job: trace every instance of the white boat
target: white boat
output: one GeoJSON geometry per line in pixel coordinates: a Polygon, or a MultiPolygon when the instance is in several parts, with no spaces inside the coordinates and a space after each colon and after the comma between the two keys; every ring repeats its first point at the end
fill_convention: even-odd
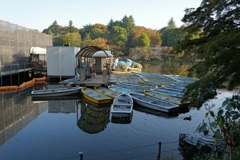
{"type": "Polygon", "coordinates": [[[51,97],[64,96],[76,94],[81,92],[80,91],[82,87],[78,86],[74,86],[76,87],[68,87],[56,88],[52,89],[40,90],[34,90],[31,92],[31,96],[34,98],[43,97],[51,97]]]}
{"type": "Polygon", "coordinates": [[[135,103],[144,107],[155,110],[168,113],[173,112],[174,112],[178,111],[179,105],[171,103],[154,98],[147,96],[146,96],[143,94],[134,93],[130,93],[130,97],[131,95],[135,103]]]}
{"type": "Polygon", "coordinates": [[[133,101],[132,97],[128,94],[121,94],[117,96],[114,100],[111,106],[111,111],[112,117],[130,117],[133,111],[133,101]]]}

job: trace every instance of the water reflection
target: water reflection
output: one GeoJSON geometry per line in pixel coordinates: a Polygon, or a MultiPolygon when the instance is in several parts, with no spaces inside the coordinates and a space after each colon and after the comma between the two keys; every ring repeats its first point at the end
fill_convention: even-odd
{"type": "Polygon", "coordinates": [[[0,95],[0,146],[7,142],[9,140],[21,130],[25,127],[31,122],[38,116],[47,109],[47,107],[38,103],[32,103],[31,96],[30,94],[33,88],[29,87],[22,91],[12,92],[5,92],[7,93],[1,92],[0,95]]]}
{"type": "Polygon", "coordinates": [[[149,64],[147,63],[143,64],[143,67],[142,72],[152,73],[163,74],[168,74],[168,75],[170,74],[183,76],[187,76],[188,72],[187,74],[187,70],[190,66],[191,68],[191,64],[182,63],[176,62],[161,62],[157,64],[149,64]]]}
{"type": "Polygon", "coordinates": [[[92,134],[98,133],[104,130],[109,122],[110,109],[109,105],[105,106],[106,107],[100,106],[102,107],[96,106],[95,106],[92,104],[87,103],[83,101],[78,101],[80,102],[79,105],[81,107],[80,112],[80,118],[79,118],[77,113],[77,117],[78,121],[77,123],[78,127],[83,131],[87,133],[92,134]]]}
{"type": "Polygon", "coordinates": [[[111,116],[111,121],[112,123],[121,124],[130,124],[132,120],[133,115],[133,111],[129,117],[117,117],[111,116]]]}

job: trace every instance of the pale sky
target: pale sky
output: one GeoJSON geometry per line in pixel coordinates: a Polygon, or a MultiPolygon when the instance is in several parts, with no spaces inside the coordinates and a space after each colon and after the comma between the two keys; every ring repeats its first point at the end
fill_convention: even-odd
{"type": "Polygon", "coordinates": [[[99,23],[105,25],[109,23],[110,19],[114,19],[112,21],[121,20],[125,15],[128,16],[132,15],[137,26],[143,26],[147,28],[156,29],[160,29],[167,26],[168,22],[172,17],[175,22],[177,27],[179,27],[183,24],[181,21],[185,13],[184,10],[187,8],[197,8],[203,0],[117,0],[48,0],[0,0],[0,20],[7,21],[11,23],[31,29],[36,29],[41,32],[48,27],[56,20],[58,24],[64,26],[68,26],[70,20],[72,20],[73,24],[76,28],[81,28],[88,24],[92,24],[99,23]]]}

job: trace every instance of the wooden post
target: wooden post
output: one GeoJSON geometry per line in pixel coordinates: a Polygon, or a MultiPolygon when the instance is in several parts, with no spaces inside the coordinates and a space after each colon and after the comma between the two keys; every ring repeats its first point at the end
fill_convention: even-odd
{"type": "Polygon", "coordinates": [[[160,160],[161,158],[161,142],[158,142],[158,153],[157,160],[160,160]]]}
{"type": "Polygon", "coordinates": [[[83,160],[83,152],[79,152],[79,154],[80,160],[83,160]]]}

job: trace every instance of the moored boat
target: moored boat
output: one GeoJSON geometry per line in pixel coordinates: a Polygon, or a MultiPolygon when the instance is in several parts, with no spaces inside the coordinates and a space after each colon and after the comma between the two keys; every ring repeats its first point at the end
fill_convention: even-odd
{"type": "Polygon", "coordinates": [[[158,99],[147,96],[143,94],[131,93],[130,94],[132,97],[135,103],[144,107],[155,110],[168,113],[178,111],[179,105],[171,103],[158,99]]]}
{"type": "Polygon", "coordinates": [[[76,87],[64,87],[51,89],[41,90],[34,90],[31,92],[31,96],[34,98],[41,97],[51,97],[64,96],[76,94],[81,92],[80,91],[82,87],[78,86],[74,86],[76,87]]]}
{"type": "Polygon", "coordinates": [[[153,91],[159,92],[166,95],[174,97],[181,98],[183,97],[183,93],[182,92],[167,90],[169,89],[159,88],[155,88],[153,91]]]}
{"type": "Polygon", "coordinates": [[[113,100],[109,97],[98,92],[93,89],[86,87],[82,87],[81,91],[83,96],[84,97],[88,100],[97,104],[102,104],[111,103],[112,101],[113,100]]]}
{"type": "Polygon", "coordinates": [[[133,111],[133,101],[132,97],[128,94],[120,94],[122,95],[118,95],[114,100],[111,106],[111,113],[113,117],[127,117],[131,116],[131,115],[133,111]]]}
{"type": "Polygon", "coordinates": [[[172,103],[179,105],[181,105],[181,99],[179,98],[168,96],[156,91],[150,90],[144,90],[144,94],[151,97],[163,100],[164,101],[172,103]]]}
{"type": "Polygon", "coordinates": [[[112,90],[108,88],[96,86],[95,85],[94,90],[109,97],[113,99],[117,96],[121,94],[121,93],[114,90],[112,90]]]}

